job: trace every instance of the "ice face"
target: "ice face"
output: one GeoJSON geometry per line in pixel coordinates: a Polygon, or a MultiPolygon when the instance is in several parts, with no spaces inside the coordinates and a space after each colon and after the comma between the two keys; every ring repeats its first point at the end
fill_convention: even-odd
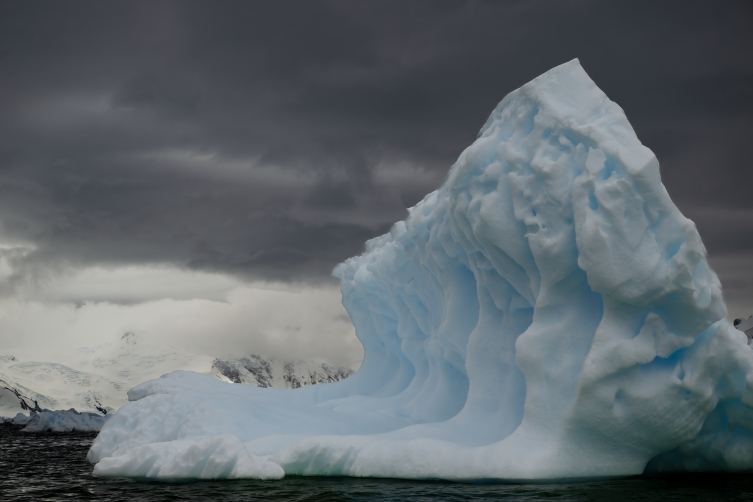
{"type": "Polygon", "coordinates": [[[640,143],[620,107],[606,98],[575,60],[555,68],[508,95],[493,112],[474,143],[463,152],[440,189],[430,194],[387,234],[367,243],[366,252],[336,267],[344,302],[366,354],[358,373],[341,382],[293,390],[259,389],[219,382],[200,375],[179,371],[131,389],[129,402],[106,425],[88,453],[96,474],[164,478],[280,477],[285,474],[368,476],[407,478],[551,480],[639,474],[644,470],[753,470],[753,352],[728,321],[718,279],[709,266],[695,225],[676,209],[661,182],[656,156],[640,143]]]}

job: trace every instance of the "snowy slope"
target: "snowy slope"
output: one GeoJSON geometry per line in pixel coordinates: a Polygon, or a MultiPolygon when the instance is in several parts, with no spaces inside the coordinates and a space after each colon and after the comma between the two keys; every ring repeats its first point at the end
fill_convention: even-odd
{"type": "Polygon", "coordinates": [[[42,361],[23,361],[8,357],[0,358],[0,378],[10,387],[18,390],[24,395],[39,401],[40,407],[51,409],[75,409],[82,412],[111,413],[127,403],[127,390],[146,380],[180,369],[210,373],[213,358],[194,354],[170,347],[156,347],[142,341],[138,344],[136,335],[127,332],[120,340],[108,342],[96,347],[82,348],[67,356],[61,356],[65,363],[42,361]]]}
{"type": "Polygon", "coordinates": [[[36,395],[41,407],[52,409],[67,409],[74,408],[86,411],[97,412],[100,408],[111,412],[116,409],[117,396],[123,395],[128,389],[120,383],[98,374],[78,370],[62,364],[36,361],[25,361],[0,368],[0,378],[13,388],[17,389],[25,395],[29,394],[36,395]],[[25,393],[22,389],[27,389],[25,393]]]}
{"type": "Polygon", "coordinates": [[[4,373],[4,369],[9,366],[13,366],[19,362],[13,355],[0,355],[0,417],[12,417],[19,412],[28,413],[29,410],[37,410],[51,408],[57,406],[57,401],[43,394],[36,392],[21,384],[20,382],[4,373]]]}
{"type": "Polygon", "coordinates": [[[0,382],[0,418],[10,418],[16,416],[18,413],[27,414],[32,410],[42,410],[37,406],[35,406],[35,401],[25,396],[15,389],[7,386],[6,382],[0,382]]]}
{"type": "Polygon", "coordinates": [[[312,362],[286,362],[251,354],[236,360],[200,355],[173,347],[153,345],[136,334],[126,333],[121,338],[93,347],[87,347],[76,350],[73,356],[64,357],[65,362],[22,361],[11,355],[0,355],[0,390],[7,387],[0,395],[0,417],[12,417],[19,412],[27,412],[16,393],[23,397],[30,408],[34,410],[34,401],[41,409],[66,410],[73,408],[81,412],[111,413],[127,403],[127,391],[143,382],[177,370],[192,371],[212,376],[221,380],[265,387],[292,388],[341,380],[350,375],[353,371],[312,362]]]}

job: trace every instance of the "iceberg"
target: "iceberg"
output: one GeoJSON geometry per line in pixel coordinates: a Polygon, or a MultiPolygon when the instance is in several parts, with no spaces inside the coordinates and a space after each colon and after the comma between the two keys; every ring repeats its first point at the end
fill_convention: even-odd
{"type": "Polygon", "coordinates": [[[279,478],[285,475],[352,476],[471,481],[579,480],[669,471],[744,471],[753,469],[753,354],[744,335],[728,323],[719,280],[707,263],[705,249],[694,224],[679,212],[662,184],[656,156],[639,141],[620,106],[609,100],[574,59],[549,71],[506,96],[450,170],[443,185],[420,202],[388,234],[367,242],[365,252],[340,264],[333,272],[341,281],[343,301],[366,353],[361,368],[352,376],[339,382],[296,389],[265,389],[222,382],[192,372],[174,372],[129,390],[129,402],[108,420],[87,454],[96,475],[159,479],[279,478]]]}
{"type": "Polygon", "coordinates": [[[79,412],[72,408],[69,410],[44,410],[38,413],[32,412],[29,417],[21,413],[17,414],[12,423],[16,425],[26,425],[22,432],[99,432],[110,417],[87,412],[79,412]]]}

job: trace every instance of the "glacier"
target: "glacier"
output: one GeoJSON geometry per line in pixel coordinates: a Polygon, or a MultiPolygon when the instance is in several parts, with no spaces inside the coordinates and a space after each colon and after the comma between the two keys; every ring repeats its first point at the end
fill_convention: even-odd
{"type": "Polygon", "coordinates": [[[281,478],[286,475],[359,476],[464,481],[560,481],[636,475],[644,471],[753,471],[753,353],[745,337],[728,322],[720,282],[707,263],[706,252],[694,224],[678,211],[661,182],[657,157],[638,140],[622,109],[599,89],[575,59],[549,71],[507,95],[492,113],[475,142],[460,155],[440,188],[423,199],[385,235],[367,242],[365,252],[340,264],[333,272],[341,281],[343,301],[366,353],[360,370],[344,381],[295,389],[263,389],[217,381],[205,375],[178,371],[130,389],[129,402],[108,420],[88,453],[95,475],[155,479],[281,478]]]}

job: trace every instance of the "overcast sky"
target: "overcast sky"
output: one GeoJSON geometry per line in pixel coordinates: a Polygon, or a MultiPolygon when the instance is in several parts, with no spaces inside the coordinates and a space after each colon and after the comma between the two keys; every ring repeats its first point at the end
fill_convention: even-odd
{"type": "MultiPolygon", "coordinates": [[[[216,2],[166,1],[0,1],[0,270],[4,317],[0,317],[0,342],[12,347],[42,330],[17,321],[34,309],[34,319],[43,319],[55,309],[70,308],[69,318],[81,322],[81,308],[122,308],[124,320],[150,305],[152,319],[161,319],[159,301],[243,304],[253,313],[262,303],[237,292],[286,290],[289,297],[275,299],[278,311],[306,311],[317,289],[330,296],[337,286],[329,273],[338,262],[362,251],[364,241],[387,231],[413,204],[440,185],[449,167],[474,138],[496,104],[509,92],[552,67],[576,57],[599,86],[623,108],[641,140],[658,155],[664,184],[682,212],[695,221],[722,282],[732,317],[753,314],[753,170],[750,163],[753,126],[753,6],[750,1],[333,1],[216,2]]],[[[323,338],[352,341],[352,333],[326,327],[342,324],[342,310],[335,300],[328,313],[299,351],[314,350],[323,338]]],[[[245,319],[229,331],[220,327],[223,314],[214,314],[218,331],[253,348],[260,339],[245,319]]],[[[344,363],[360,357],[350,341],[334,359],[344,363]]]]}

